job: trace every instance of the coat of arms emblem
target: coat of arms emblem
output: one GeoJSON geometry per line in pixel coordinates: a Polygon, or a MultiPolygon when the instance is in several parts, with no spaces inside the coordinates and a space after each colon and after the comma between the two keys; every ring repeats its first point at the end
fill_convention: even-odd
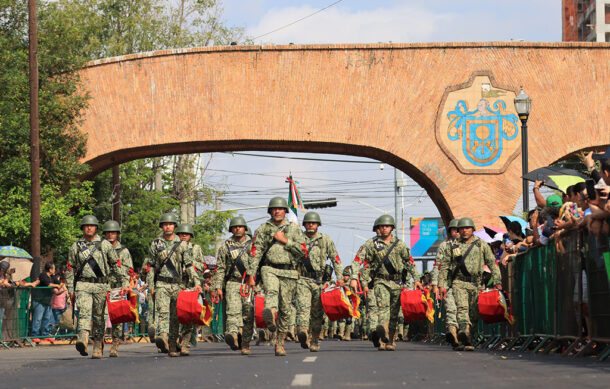
{"type": "Polygon", "coordinates": [[[519,130],[519,120],[514,108],[515,91],[505,88],[501,88],[494,85],[492,75],[487,73],[475,73],[468,84],[450,88],[445,93],[437,121],[436,132],[437,140],[447,155],[455,162],[459,169],[465,173],[483,172],[496,173],[504,171],[510,162],[519,152],[520,141],[517,137],[519,130]]]}

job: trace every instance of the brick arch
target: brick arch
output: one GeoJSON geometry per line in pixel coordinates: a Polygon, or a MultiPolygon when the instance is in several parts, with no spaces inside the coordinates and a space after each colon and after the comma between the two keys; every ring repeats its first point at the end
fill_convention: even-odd
{"type": "Polygon", "coordinates": [[[302,151],[367,156],[390,163],[408,174],[427,190],[446,221],[451,217],[472,216],[477,224],[498,225],[497,214],[510,214],[520,194],[521,158],[508,159],[500,169],[479,173],[461,168],[439,143],[436,122],[448,92],[482,74],[488,74],[494,88],[500,85],[514,92],[522,84],[534,101],[529,122],[530,168],[540,167],[592,144],[610,144],[610,71],[610,45],[582,43],[470,43],[220,47],[172,50],[138,54],[94,61],[80,72],[91,99],[80,129],[88,135],[88,151],[83,161],[91,166],[90,177],[118,163],[138,158],[165,154],[203,151],[246,150],[302,151]]]}

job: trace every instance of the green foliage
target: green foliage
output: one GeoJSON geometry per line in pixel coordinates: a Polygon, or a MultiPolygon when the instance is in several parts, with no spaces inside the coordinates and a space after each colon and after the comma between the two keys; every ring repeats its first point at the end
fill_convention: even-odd
{"type": "Polygon", "coordinates": [[[228,222],[233,215],[232,212],[222,212],[209,210],[203,213],[196,220],[194,227],[195,236],[193,242],[201,246],[204,255],[209,255],[214,256],[216,253],[215,245],[218,235],[225,231],[226,231],[228,222]]]}
{"type": "MultiPolygon", "coordinates": [[[[59,188],[52,185],[44,185],[41,190],[41,241],[43,242],[45,251],[54,251],[55,258],[59,258],[59,263],[64,263],[70,246],[80,234],[79,221],[82,216],[87,213],[93,199],[91,183],[86,181],[79,187],[70,189],[64,194],[58,195],[59,188]]],[[[4,201],[0,202],[0,234],[7,245],[12,242],[16,247],[29,247],[30,213],[28,205],[30,197],[29,182],[24,182],[23,185],[12,188],[7,192],[4,201]]]]}

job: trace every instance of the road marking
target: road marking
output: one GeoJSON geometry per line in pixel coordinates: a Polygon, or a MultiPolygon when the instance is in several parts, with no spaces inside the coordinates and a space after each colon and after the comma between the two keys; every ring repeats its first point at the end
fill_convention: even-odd
{"type": "Polygon", "coordinates": [[[314,357],[307,357],[302,361],[305,362],[315,362],[317,358],[318,357],[312,356],[314,357]]]}
{"type": "Polygon", "coordinates": [[[312,374],[296,374],[291,384],[291,386],[311,386],[312,376],[312,374]]]}

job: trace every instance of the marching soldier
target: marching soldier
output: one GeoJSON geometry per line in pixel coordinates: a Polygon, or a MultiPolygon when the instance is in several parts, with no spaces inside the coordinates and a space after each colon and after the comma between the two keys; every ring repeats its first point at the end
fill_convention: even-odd
{"type": "MultiPolygon", "coordinates": [[[[382,215],[375,222],[375,227],[379,226],[380,236],[373,239],[373,249],[367,249],[365,256],[370,266],[363,266],[362,271],[365,281],[362,285],[365,297],[369,294],[369,286],[374,287],[378,310],[379,320],[374,336],[380,341],[379,350],[395,351],[396,346],[394,342],[400,308],[400,295],[402,288],[401,282],[406,282],[409,277],[413,279],[415,288],[423,289],[418,279],[416,269],[411,257],[409,249],[406,244],[391,234],[395,226],[394,218],[389,215],[382,215]]],[[[352,280],[352,287],[356,288],[356,281],[352,280]]]]}
{"type": "Polygon", "coordinates": [[[75,300],[78,299],[79,313],[78,324],[79,334],[75,347],[83,357],[88,355],[88,345],[89,332],[92,332],[94,344],[92,358],[97,359],[102,358],[103,337],[105,328],[104,315],[106,297],[109,290],[109,276],[120,282],[123,291],[129,291],[129,278],[122,268],[116,252],[112,245],[107,241],[103,240],[96,234],[99,223],[95,215],[86,215],[81,219],[80,227],[83,232],[83,236],[69,248],[66,277],[68,289],[73,305],[75,300]]]}
{"type": "Polygon", "coordinates": [[[465,350],[470,351],[475,350],[471,340],[472,326],[478,321],[478,294],[484,287],[481,283],[485,264],[492,270],[493,283],[496,289],[501,289],[501,275],[493,254],[489,245],[477,237],[473,235],[475,226],[471,218],[461,218],[458,223],[458,227],[460,238],[451,244],[450,251],[450,257],[441,268],[439,276],[439,283],[441,298],[446,296],[448,287],[452,288],[457,310],[457,322],[459,326],[458,338],[464,346],[465,350]]]}
{"type": "MultiPolygon", "coordinates": [[[[376,330],[378,323],[378,311],[377,302],[374,289],[369,289],[367,294],[362,296],[362,301],[363,311],[360,313],[363,318],[362,333],[363,339],[369,339],[377,349],[380,345],[379,340],[376,334],[376,330]]],[[[369,260],[365,257],[367,253],[374,251],[374,242],[380,235],[379,226],[374,224],[373,229],[376,235],[365,242],[358,251],[351,266],[351,279],[353,280],[350,286],[354,289],[359,280],[366,285],[371,280],[365,278],[366,276],[362,273],[361,268],[370,268],[369,260]]]]}
{"type": "MultiPolygon", "coordinates": [[[[149,338],[150,343],[155,343],[156,331],[156,324],[157,320],[156,315],[156,308],[153,297],[149,293],[148,298],[148,310],[146,319],[147,331],[149,338]]],[[[141,279],[147,282],[148,274],[151,270],[151,262],[149,257],[145,257],[143,261],[142,266],[140,272],[141,279]]],[[[151,290],[150,286],[148,289],[151,290]]]]}
{"type": "MultiPolygon", "coordinates": [[[[177,226],[175,233],[179,236],[180,240],[186,242],[188,247],[189,253],[192,259],[193,266],[199,279],[199,273],[203,274],[204,268],[204,260],[202,250],[200,246],[191,242],[191,240],[194,236],[193,224],[183,223],[177,226]]],[[[192,339],[193,334],[196,342],[198,325],[182,325],[181,337],[181,341],[179,345],[181,355],[188,356],[190,353],[188,346],[192,339]]],[[[193,288],[195,285],[194,281],[189,281],[187,273],[183,269],[182,281],[183,279],[184,288],[193,288]]]]}
{"type": "MultiPolygon", "coordinates": [[[[342,274],[342,265],[333,241],[327,235],[317,232],[322,223],[319,214],[315,212],[307,212],[302,220],[305,228],[305,240],[308,254],[298,266],[300,275],[297,284],[297,296],[296,301],[297,315],[296,319],[298,339],[302,348],[315,352],[319,351],[318,340],[322,329],[323,313],[324,313],[321,300],[321,292],[324,285],[323,276],[329,258],[338,277],[342,274]],[[312,335],[310,343],[308,336],[310,325],[312,335]]],[[[343,280],[339,279],[338,284],[343,286],[343,280]]]]}
{"type": "MultiPolygon", "coordinates": [[[[351,334],[355,327],[354,319],[352,317],[347,319],[342,319],[338,321],[338,333],[341,340],[347,341],[351,340],[351,334]]],[[[348,285],[351,278],[351,267],[346,267],[343,271],[343,283],[348,285]]],[[[352,293],[356,293],[354,289],[350,288],[352,293]]]]}
{"type": "MultiPolygon", "coordinates": [[[[121,266],[129,277],[133,274],[133,263],[131,255],[127,247],[122,246],[119,240],[119,236],[121,229],[119,223],[113,220],[109,220],[104,223],[102,228],[105,240],[111,243],[117,253],[121,266]]],[[[118,357],[118,351],[122,329],[125,324],[121,323],[112,325],[112,344],[109,356],[112,357],[118,357]]],[[[109,276],[110,286],[112,290],[123,286],[123,281],[122,277],[118,278],[112,274],[109,276]]]]}
{"type": "Polygon", "coordinates": [[[183,273],[187,273],[189,281],[195,285],[194,290],[202,292],[200,281],[193,266],[193,262],[187,242],[183,242],[174,232],[179,220],[173,213],[166,213],[161,216],[159,226],[162,230],[162,234],[152,242],[149,251],[150,262],[154,270],[148,271],[147,280],[149,285],[151,296],[155,301],[158,320],[158,328],[159,334],[155,339],[156,346],[164,353],[168,353],[172,357],[180,356],[177,343],[179,331],[179,323],[177,317],[177,298],[179,293],[183,288],[183,273]]]}
{"type": "MultiPolygon", "coordinates": [[[[447,239],[439,245],[434,268],[432,272],[432,279],[431,283],[433,293],[438,299],[439,295],[438,286],[440,283],[439,277],[442,266],[448,266],[451,256],[451,245],[455,243],[459,237],[458,226],[459,219],[454,219],[450,221],[447,230],[447,239]]],[[[452,289],[449,287],[444,301],[445,313],[446,339],[452,346],[455,349],[459,347],[457,336],[457,326],[456,307],[452,289]]],[[[445,284],[446,280],[442,282],[445,284]]]]}
{"type": "Polygon", "coordinates": [[[257,271],[260,266],[265,293],[265,308],[262,313],[265,322],[271,332],[278,331],[275,352],[276,356],[285,356],[284,343],[288,329],[291,304],[294,298],[298,276],[297,266],[307,254],[307,250],[303,233],[297,224],[291,223],[285,217],[288,210],[288,205],[285,199],[280,197],[274,197],[269,202],[268,211],[272,217],[256,230],[250,254],[251,258],[251,263],[248,271],[250,288],[254,288],[257,271]],[[277,324],[275,317],[278,313],[277,324]]]}
{"type": "Polygon", "coordinates": [[[253,297],[249,292],[247,297],[242,296],[247,292],[247,286],[242,283],[246,274],[249,264],[249,252],[252,242],[251,238],[246,234],[247,224],[243,217],[239,216],[231,219],[229,225],[229,230],[232,234],[231,238],[227,239],[219,249],[217,256],[217,267],[213,278],[211,295],[213,299],[224,297],[226,302],[226,322],[225,341],[233,351],[241,348],[241,355],[250,355],[250,342],[252,338],[254,329],[254,304],[253,297]]]}

